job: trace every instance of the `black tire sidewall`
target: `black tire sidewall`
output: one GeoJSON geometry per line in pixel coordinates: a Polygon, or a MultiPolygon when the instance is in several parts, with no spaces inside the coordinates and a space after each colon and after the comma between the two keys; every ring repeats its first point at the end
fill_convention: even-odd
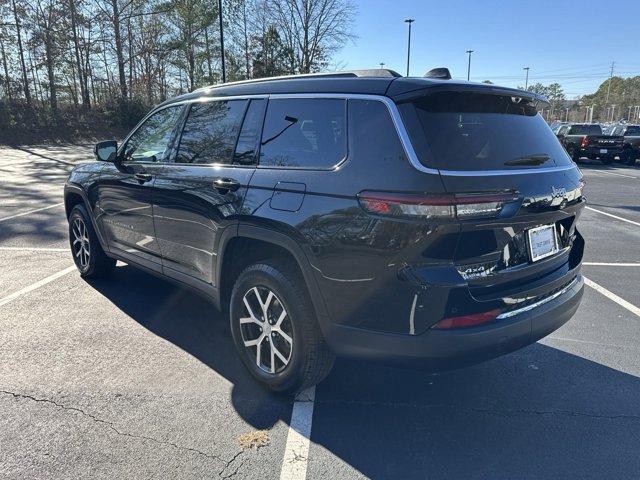
{"type": "Polygon", "coordinates": [[[230,320],[232,336],[237,349],[243,362],[253,377],[270,389],[276,391],[289,391],[294,389],[301,381],[304,374],[306,350],[304,331],[305,327],[304,322],[314,320],[304,317],[309,315],[308,308],[304,308],[305,295],[299,298],[299,292],[276,266],[265,264],[257,264],[249,267],[240,274],[232,292],[230,308],[230,320]],[[248,290],[256,286],[263,286],[269,288],[283,304],[291,320],[292,327],[293,349],[291,358],[286,368],[278,374],[270,374],[257,367],[255,359],[251,359],[249,352],[255,352],[253,347],[249,350],[244,345],[241,334],[239,320],[243,311],[243,297],[248,290]]]}

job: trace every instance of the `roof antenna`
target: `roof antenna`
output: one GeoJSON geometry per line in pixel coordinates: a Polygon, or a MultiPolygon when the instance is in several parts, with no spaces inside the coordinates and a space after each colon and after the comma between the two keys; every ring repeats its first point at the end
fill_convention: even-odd
{"type": "Polygon", "coordinates": [[[441,68],[435,68],[428,71],[424,76],[424,78],[431,78],[447,80],[452,79],[449,69],[444,67],[439,67],[441,68]]]}

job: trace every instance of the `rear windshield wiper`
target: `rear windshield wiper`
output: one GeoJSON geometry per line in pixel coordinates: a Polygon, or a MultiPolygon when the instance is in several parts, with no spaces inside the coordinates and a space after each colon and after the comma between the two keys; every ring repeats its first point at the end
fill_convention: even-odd
{"type": "Polygon", "coordinates": [[[506,161],[504,165],[511,166],[537,166],[543,164],[549,160],[550,160],[550,156],[545,154],[540,154],[534,155],[525,156],[506,161]]]}

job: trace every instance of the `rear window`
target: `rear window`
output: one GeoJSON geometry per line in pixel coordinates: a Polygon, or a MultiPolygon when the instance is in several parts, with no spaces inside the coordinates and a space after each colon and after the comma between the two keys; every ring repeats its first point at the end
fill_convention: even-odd
{"type": "Polygon", "coordinates": [[[572,125],[569,129],[568,135],[602,135],[602,129],[600,125],[572,125]]]}
{"type": "Polygon", "coordinates": [[[411,135],[424,135],[424,142],[417,142],[426,146],[420,159],[425,166],[449,170],[486,170],[561,165],[569,164],[570,159],[545,121],[537,112],[535,106],[525,100],[504,96],[471,92],[448,92],[425,96],[413,103],[421,126],[420,132],[412,128],[411,135]]]}
{"type": "Polygon", "coordinates": [[[640,126],[628,126],[626,130],[626,135],[635,136],[640,136],[640,126]]]}

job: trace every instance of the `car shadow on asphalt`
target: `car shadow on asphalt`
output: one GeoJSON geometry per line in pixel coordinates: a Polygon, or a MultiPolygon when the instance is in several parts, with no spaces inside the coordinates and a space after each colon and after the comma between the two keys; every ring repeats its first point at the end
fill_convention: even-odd
{"type": "MultiPolygon", "coordinates": [[[[478,479],[515,478],[634,478],[640,470],[640,415],[636,412],[640,399],[640,382],[637,377],[543,344],[538,343],[510,355],[467,369],[434,375],[419,371],[393,368],[372,363],[338,360],[332,374],[317,388],[308,477],[352,477],[355,472],[342,470],[347,465],[369,478],[469,478],[478,479]]],[[[289,422],[291,398],[270,394],[255,383],[242,366],[231,339],[226,318],[205,298],[129,267],[118,267],[113,279],[102,281],[90,281],[91,285],[140,325],[194,356],[233,384],[232,403],[239,415],[256,429],[268,429],[278,421],[289,422]]]]}

